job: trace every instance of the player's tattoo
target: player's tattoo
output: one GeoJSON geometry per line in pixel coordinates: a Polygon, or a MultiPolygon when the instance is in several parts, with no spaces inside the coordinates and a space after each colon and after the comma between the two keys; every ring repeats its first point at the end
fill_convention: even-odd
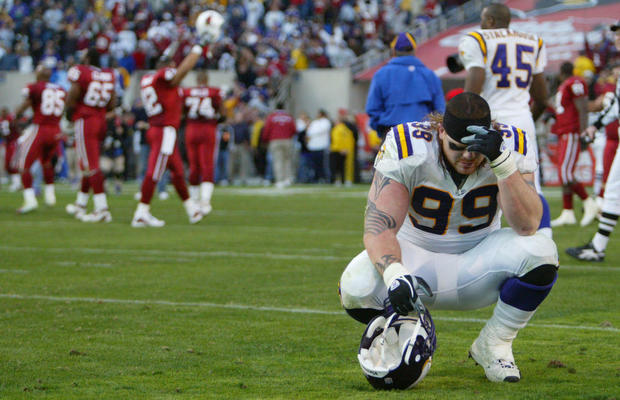
{"type": "Polygon", "coordinates": [[[375,264],[377,270],[382,273],[386,270],[389,265],[395,262],[401,262],[401,260],[397,257],[391,254],[386,254],[381,257],[380,261],[377,261],[375,264]]]}
{"type": "Polygon", "coordinates": [[[374,180],[375,180],[374,200],[376,200],[378,197],[383,188],[384,188],[392,182],[391,178],[386,177],[378,171],[376,171],[374,180]]]}
{"type": "Polygon", "coordinates": [[[368,234],[378,235],[387,230],[396,228],[396,220],[390,215],[380,210],[376,207],[375,203],[369,200],[367,205],[365,219],[365,224],[364,233],[370,233],[368,234]]]}

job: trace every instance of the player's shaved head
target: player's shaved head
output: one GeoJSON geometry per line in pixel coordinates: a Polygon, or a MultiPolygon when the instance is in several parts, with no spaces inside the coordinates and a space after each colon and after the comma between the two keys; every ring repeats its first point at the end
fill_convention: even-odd
{"type": "Polygon", "coordinates": [[[447,103],[443,121],[443,126],[449,136],[455,140],[460,142],[463,137],[471,135],[466,129],[469,125],[475,125],[489,127],[491,123],[491,115],[488,103],[480,96],[471,92],[464,92],[454,97],[447,103]]]}
{"type": "Polygon", "coordinates": [[[101,66],[100,59],[100,54],[99,52],[96,48],[92,47],[85,52],[83,62],[87,63],[92,66],[99,67],[101,66]]]}
{"type": "Polygon", "coordinates": [[[499,3],[492,3],[484,8],[481,15],[481,26],[483,29],[487,29],[508,28],[511,19],[511,15],[509,7],[503,4],[499,3]]]}
{"type": "Polygon", "coordinates": [[[36,67],[35,72],[35,76],[38,82],[39,81],[47,81],[51,78],[52,70],[48,68],[44,65],[40,64],[36,67]]]}
{"type": "Polygon", "coordinates": [[[564,76],[565,77],[569,77],[573,75],[574,67],[574,65],[570,62],[567,61],[560,65],[560,74],[564,76]]]}

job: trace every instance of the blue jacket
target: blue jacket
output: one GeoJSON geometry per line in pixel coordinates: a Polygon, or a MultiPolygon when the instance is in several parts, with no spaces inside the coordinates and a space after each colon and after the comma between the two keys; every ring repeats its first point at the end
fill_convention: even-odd
{"type": "Polygon", "coordinates": [[[420,121],[428,114],[433,111],[443,113],[445,109],[444,95],[440,79],[415,56],[401,56],[392,58],[389,62],[375,73],[370,86],[366,106],[366,111],[370,118],[370,126],[382,136],[382,129],[410,121],[420,121]]]}

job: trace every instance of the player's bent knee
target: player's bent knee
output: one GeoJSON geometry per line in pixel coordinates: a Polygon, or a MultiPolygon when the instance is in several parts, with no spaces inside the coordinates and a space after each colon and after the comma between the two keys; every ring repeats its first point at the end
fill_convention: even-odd
{"type": "Polygon", "coordinates": [[[523,262],[520,276],[539,266],[548,264],[557,266],[559,262],[557,247],[554,241],[546,235],[538,231],[536,234],[529,236],[521,236],[515,239],[514,247],[513,248],[523,252],[523,257],[527,258],[523,262]]]}
{"type": "Polygon", "coordinates": [[[339,285],[341,302],[344,308],[348,310],[357,309],[382,309],[382,302],[375,296],[379,286],[384,284],[381,278],[370,260],[366,251],[363,251],[350,262],[343,273],[339,285]]]}
{"type": "MultiPolygon", "coordinates": [[[[550,292],[557,278],[557,274],[548,275],[552,280],[545,284],[533,284],[523,280],[519,277],[509,278],[503,285],[500,290],[500,299],[505,303],[523,311],[534,311],[544,300],[550,292]]],[[[540,266],[540,268],[547,266],[540,266]]],[[[544,273],[543,276],[548,274],[544,273]]]]}
{"type": "Polygon", "coordinates": [[[545,286],[555,282],[557,276],[558,266],[554,265],[546,264],[545,265],[541,265],[533,269],[522,276],[518,277],[520,281],[527,283],[540,286],[545,286]]]}

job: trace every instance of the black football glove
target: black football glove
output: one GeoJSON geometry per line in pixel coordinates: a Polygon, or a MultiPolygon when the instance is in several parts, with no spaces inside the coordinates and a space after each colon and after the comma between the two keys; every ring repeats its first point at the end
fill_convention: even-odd
{"type": "Polygon", "coordinates": [[[475,125],[471,125],[466,128],[472,135],[461,138],[461,143],[468,144],[467,151],[473,152],[477,152],[484,155],[491,162],[497,159],[500,155],[502,153],[501,146],[503,142],[503,138],[501,134],[495,130],[475,125]]]}
{"type": "Polygon", "coordinates": [[[419,313],[424,312],[424,307],[418,296],[416,290],[421,289],[427,296],[432,297],[432,291],[426,282],[420,277],[413,277],[410,275],[402,275],[393,280],[388,290],[388,297],[394,311],[400,315],[408,315],[409,312],[415,310],[419,313]]]}

